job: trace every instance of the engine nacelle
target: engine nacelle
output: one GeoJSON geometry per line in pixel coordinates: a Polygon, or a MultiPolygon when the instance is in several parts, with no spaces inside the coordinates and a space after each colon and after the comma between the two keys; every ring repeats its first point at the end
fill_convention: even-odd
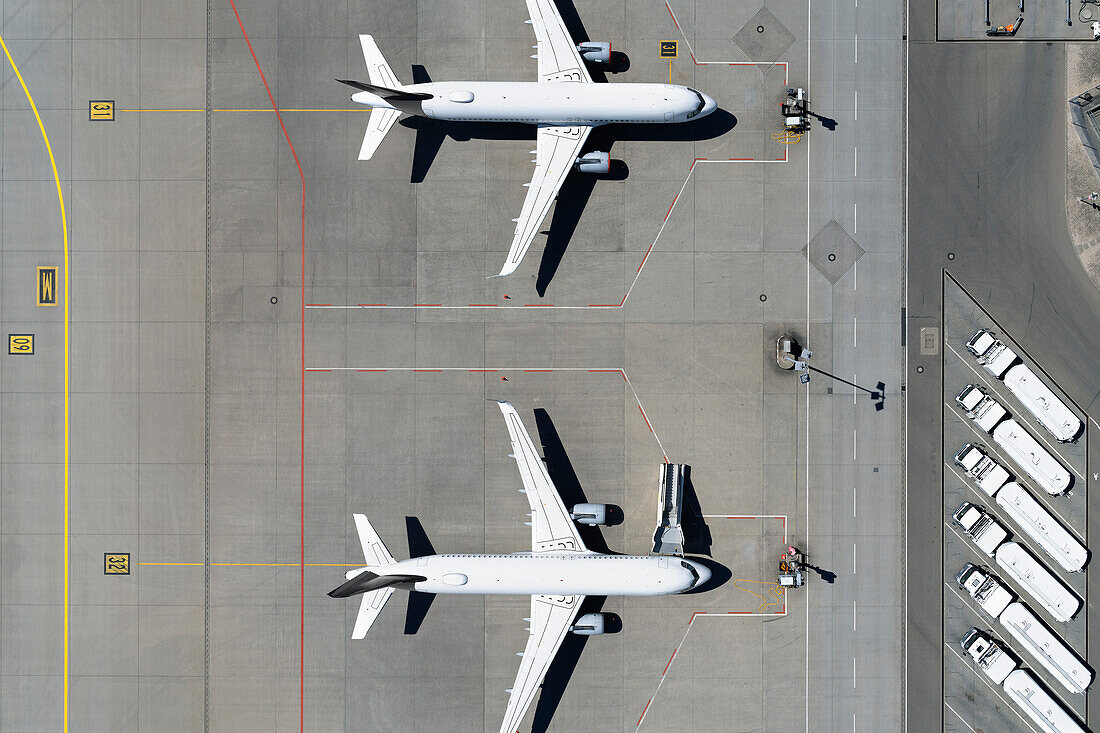
{"type": "Polygon", "coordinates": [[[573,520],[581,524],[593,526],[607,524],[607,504],[582,503],[573,506],[571,512],[571,516],[573,520]]]}
{"type": "Polygon", "coordinates": [[[600,635],[605,634],[605,614],[601,613],[590,613],[582,616],[577,619],[575,624],[570,627],[570,631],[574,634],[583,636],[600,635]]]}
{"type": "Polygon", "coordinates": [[[575,165],[579,172],[595,174],[605,174],[609,172],[611,160],[609,152],[597,151],[593,151],[576,158],[575,165]]]}
{"type": "Polygon", "coordinates": [[[590,41],[577,44],[577,50],[586,61],[596,63],[609,63],[611,55],[611,44],[608,42],[592,42],[590,41]]]}

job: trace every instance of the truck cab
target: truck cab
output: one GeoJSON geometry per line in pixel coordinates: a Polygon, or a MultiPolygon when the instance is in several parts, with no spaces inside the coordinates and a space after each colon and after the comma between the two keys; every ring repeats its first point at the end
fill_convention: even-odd
{"type": "Polygon", "coordinates": [[[978,447],[968,442],[954,457],[954,463],[962,468],[969,477],[974,479],[980,489],[988,496],[992,497],[1011,477],[1007,470],[990,458],[978,447]]]}
{"type": "Polygon", "coordinates": [[[995,551],[1009,536],[1008,532],[983,508],[965,501],[959,505],[953,514],[953,520],[975,544],[980,549],[989,557],[993,557],[995,551]]]}
{"type": "Polygon", "coordinates": [[[969,384],[955,396],[955,401],[976,424],[986,432],[990,432],[1003,419],[1007,416],[1007,410],[977,385],[969,384]]]}
{"type": "Polygon", "coordinates": [[[955,578],[958,583],[978,604],[980,608],[994,618],[998,618],[1008,605],[1015,601],[1015,595],[1005,587],[998,578],[984,568],[969,562],[955,578]]]}
{"type": "Polygon", "coordinates": [[[992,637],[976,628],[972,628],[959,643],[962,647],[971,657],[979,668],[996,684],[1001,685],[1007,676],[1017,668],[1017,663],[992,637]]]}

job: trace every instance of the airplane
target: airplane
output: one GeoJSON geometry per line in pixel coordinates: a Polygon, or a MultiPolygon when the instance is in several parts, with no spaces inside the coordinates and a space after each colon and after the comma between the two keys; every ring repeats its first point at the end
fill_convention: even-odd
{"type": "Polygon", "coordinates": [[[592,525],[606,523],[606,504],[579,504],[567,510],[516,409],[509,402],[497,402],[506,422],[524,488],[531,510],[531,550],[509,554],[439,554],[396,561],[364,515],[353,514],[367,565],[345,573],[346,582],[327,594],[341,599],[363,593],[351,638],[363,639],[396,588],[432,593],[531,595],[529,635],[509,698],[500,733],[515,733],[567,634],[599,635],[605,632],[605,614],[593,613],[574,618],[586,596],[628,595],[643,596],[677,594],[701,587],[711,578],[711,571],[699,562],[677,557],[654,555],[611,555],[590,551],[581,539],[576,522],[592,525]]]}
{"type": "Polygon", "coordinates": [[[336,80],[359,90],[351,99],[372,109],[358,158],[369,160],[402,112],[439,120],[526,123],[537,125],[535,169],[526,195],[506,260],[496,278],[516,272],[572,167],[584,173],[601,174],[610,171],[610,154],[599,150],[579,155],[592,127],[609,123],[678,123],[703,117],[718,109],[714,98],[682,85],[638,83],[594,84],[584,62],[607,63],[611,57],[609,42],[574,43],[553,0],[525,0],[537,41],[538,82],[435,82],[401,85],[370,35],[359,35],[370,81],[336,80]]]}

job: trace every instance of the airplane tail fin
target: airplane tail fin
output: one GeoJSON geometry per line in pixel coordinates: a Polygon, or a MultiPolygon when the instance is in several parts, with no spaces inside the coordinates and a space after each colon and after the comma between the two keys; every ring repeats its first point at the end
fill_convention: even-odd
{"type": "MultiPolygon", "coordinates": [[[[357,568],[346,573],[347,582],[328,594],[333,597],[344,598],[361,592],[363,596],[352,633],[352,639],[363,639],[393,592],[395,583],[406,579],[401,576],[389,577],[380,577],[366,568],[357,568]]],[[[365,515],[361,514],[353,514],[354,519],[367,566],[380,567],[391,565],[396,562],[365,515]]]]}
{"type": "Polygon", "coordinates": [[[372,106],[367,127],[358,157],[359,160],[370,160],[373,155],[402,112],[393,106],[402,107],[402,103],[417,103],[432,96],[428,94],[404,91],[402,83],[398,79],[381,53],[376,43],[371,35],[363,34],[360,38],[370,83],[367,84],[350,80],[337,80],[368,94],[352,96],[357,101],[368,104],[372,101],[380,106],[372,106]]]}

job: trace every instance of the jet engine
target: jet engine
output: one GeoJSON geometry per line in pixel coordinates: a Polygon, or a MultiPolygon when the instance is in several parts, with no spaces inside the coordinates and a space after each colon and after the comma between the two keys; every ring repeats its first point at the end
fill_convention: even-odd
{"type": "Polygon", "coordinates": [[[574,634],[583,636],[600,635],[605,634],[605,614],[601,613],[590,613],[582,616],[577,619],[575,624],[570,627],[570,631],[574,634]]]}
{"type": "Polygon", "coordinates": [[[573,506],[570,516],[578,523],[593,526],[607,524],[607,504],[582,503],[573,506]]]}
{"type": "Polygon", "coordinates": [[[609,152],[597,151],[592,151],[581,156],[576,159],[575,164],[578,170],[583,173],[600,174],[605,174],[609,172],[611,161],[609,152]]]}
{"type": "Polygon", "coordinates": [[[577,44],[577,50],[586,61],[596,63],[609,63],[611,55],[611,44],[608,42],[592,42],[590,41],[577,44]]]}

